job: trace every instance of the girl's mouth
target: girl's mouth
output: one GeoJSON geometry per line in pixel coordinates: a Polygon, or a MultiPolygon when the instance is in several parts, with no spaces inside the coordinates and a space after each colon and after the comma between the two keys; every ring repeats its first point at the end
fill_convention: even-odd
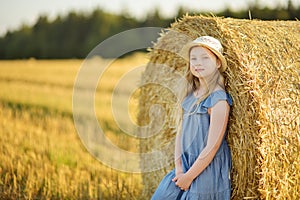
{"type": "Polygon", "coordinates": [[[195,69],[196,72],[201,72],[205,69],[195,69]]]}

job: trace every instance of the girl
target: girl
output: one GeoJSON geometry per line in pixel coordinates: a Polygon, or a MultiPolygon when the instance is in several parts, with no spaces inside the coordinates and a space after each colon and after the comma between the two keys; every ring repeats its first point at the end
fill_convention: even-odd
{"type": "Polygon", "coordinates": [[[231,159],[230,149],[225,139],[229,113],[232,102],[230,95],[225,92],[224,79],[221,73],[225,71],[227,64],[225,59],[222,53],[223,49],[221,43],[215,38],[208,36],[202,36],[184,46],[181,53],[189,62],[186,77],[188,84],[186,87],[183,100],[181,104],[182,108],[181,120],[176,137],[175,152],[175,169],[166,175],[153,195],[151,200],[168,200],[185,199],[198,200],[202,199],[209,200],[226,200],[230,199],[231,185],[230,179],[231,159]]]}

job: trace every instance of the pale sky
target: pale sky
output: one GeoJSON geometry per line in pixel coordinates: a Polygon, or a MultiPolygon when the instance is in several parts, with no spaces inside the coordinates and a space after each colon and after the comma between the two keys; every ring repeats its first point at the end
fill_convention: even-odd
{"type": "MultiPolygon", "coordinates": [[[[3,35],[8,30],[14,30],[18,28],[23,24],[31,25],[35,23],[39,15],[43,14],[48,16],[53,19],[58,15],[66,15],[70,10],[81,11],[91,11],[98,7],[112,13],[119,13],[125,10],[128,13],[133,17],[142,18],[148,13],[157,8],[159,9],[161,14],[167,17],[173,17],[177,11],[178,7],[182,6],[188,10],[199,12],[200,11],[219,11],[227,7],[236,10],[242,8],[246,8],[251,3],[258,1],[260,5],[272,7],[276,7],[278,5],[286,6],[288,1],[289,0],[47,0],[0,0],[0,35],[3,35]]],[[[300,5],[300,0],[291,0],[296,6],[300,5]]]]}

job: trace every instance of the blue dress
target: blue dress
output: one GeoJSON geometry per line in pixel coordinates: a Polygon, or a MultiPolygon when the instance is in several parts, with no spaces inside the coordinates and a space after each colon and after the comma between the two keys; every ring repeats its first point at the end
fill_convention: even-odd
{"type": "MultiPolygon", "coordinates": [[[[152,197],[152,200],[174,200],[178,199],[185,200],[230,200],[231,184],[230,178],[231,162],[231,155],[229,147],[225,139],[226,133],[222,142],[214,158],[204,171],[196,178],[195,178],[187,191],[183,191],[172,182],[172,180],[175,176],[175,168],[165,176],[159,185],[152,197]]],[[[206,145],[210,121],[210,116],[208,113],[208,109],[214,106],[219,101],[223,100],[227,101],[230,106],[232,105],[232,100],[229,94],[221,90],[219,90],[212,93],[197,106],[195,103],[197,99],[192,92],[185,98],[181,105],[184,111],[182,123],[181,154],[183,171],[186,172],[193,164],[206,145]]]]}

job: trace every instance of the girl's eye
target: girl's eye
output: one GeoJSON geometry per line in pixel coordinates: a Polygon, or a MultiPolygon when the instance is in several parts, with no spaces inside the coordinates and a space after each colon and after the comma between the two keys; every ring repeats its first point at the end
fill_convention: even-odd
{"type": "Polygon", "coordinates": [[[196,58],[191,58],[191,60],[196,60],[196,58]]]}

